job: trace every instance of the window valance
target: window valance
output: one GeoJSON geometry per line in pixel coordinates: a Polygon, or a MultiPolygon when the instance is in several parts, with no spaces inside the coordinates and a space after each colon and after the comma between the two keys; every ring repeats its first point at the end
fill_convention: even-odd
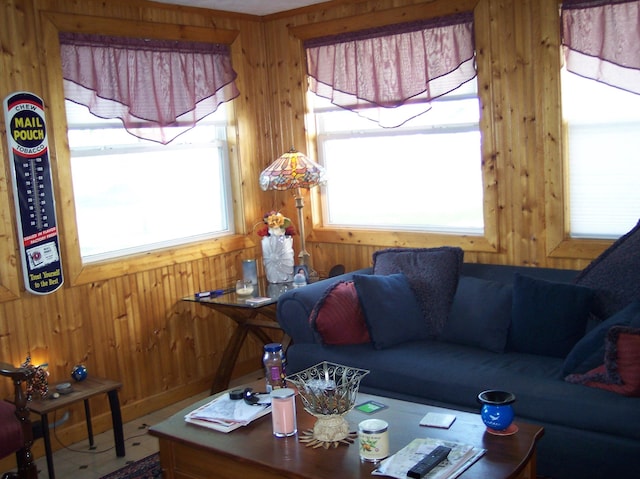
{"type": "Polygon", "coordinates": [[[228,45],[208,43],[165,40],[154,40],[73,33],[60,33],[61,53],[65,98],[88,107],[93,114],[102,118],[120,118],[128,132],[136,136],[165,144],[195,125],[197,121],[214,112],[221,103],[235,98],[239,93],[234,81],[237,76],[231,65],[230,49],[228,45]]]}
{"type": "Polygon", "coordinates": [[[304,44],[311,91],[330,100],[334,104],[353,111],[386,127],[398,126],[429,109],[428,102],[454,90],[476,76],[475,51],[473,31],[473,12],[462,14],[306,40],[304,44]],[[412,105],[399,111],[397,106],[412,105]]]}
{"type": "Polygon", "coordinates": [[[640,95],[640,0],[565,0],[562,5],[562,41],[567,70],[579,75],[599,81],[640,95]]]}

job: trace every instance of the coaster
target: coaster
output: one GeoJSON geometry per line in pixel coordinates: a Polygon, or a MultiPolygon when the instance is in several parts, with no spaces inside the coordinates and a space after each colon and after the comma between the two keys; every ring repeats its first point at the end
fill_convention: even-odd
{"type": "Polygon", "coordinates": [[[504,430],[495,430],[487,427],[486,432],[493,435],[502,436],[507,436],[515,434],[519,430],[518,426],[514,423],[512,423],[509,427],[504,430]]]}

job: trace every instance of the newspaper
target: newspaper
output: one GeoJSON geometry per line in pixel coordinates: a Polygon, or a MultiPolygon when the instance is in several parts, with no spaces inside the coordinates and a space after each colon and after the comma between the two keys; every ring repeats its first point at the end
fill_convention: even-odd
{"type": "Polygon", "coordinates": [[[395,454],[381,462],[380,466],[371,473],[375,475],[382,475],[402,479],[406,479],[408,471],[417,463],[438,446],[442,445],[452,449],[447,458],[424,477],[428,479],[449,479],[458,477],[484,454],[486,450],[466,444],[431,438],[417,438],[395,454]]]}
{"type": "Polygon", "coordinates": [[[228,393],[224,393],[216,398],[193,411],[189,413],[185,416],[185,421],[198,425],[224,432],[229,432],[236,429],[241,426],[245,426],[254,420],[271,412],[271,405],[252,405],[248,404],[243,400],[231,400],[228,393]]]}

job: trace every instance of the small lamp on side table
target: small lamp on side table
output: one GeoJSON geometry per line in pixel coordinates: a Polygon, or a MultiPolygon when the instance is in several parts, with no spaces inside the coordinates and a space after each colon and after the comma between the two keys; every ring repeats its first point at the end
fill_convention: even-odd
{"type": "Polygon", "coordinates": [[[298,255],[301,264],[307,266],[310,281],[318,280],[318,274],[312,267],[310,261],[310,254],[306,251],[303,213],[304,201],[300,188],[308,189],[326,183],[326,173],[323,167],[291,147],[289,151],[281,156],[260,174],[259,181],[262,190],[294,190],[294,195],[298,216],[300,239],[300,251],[298,255]]]}

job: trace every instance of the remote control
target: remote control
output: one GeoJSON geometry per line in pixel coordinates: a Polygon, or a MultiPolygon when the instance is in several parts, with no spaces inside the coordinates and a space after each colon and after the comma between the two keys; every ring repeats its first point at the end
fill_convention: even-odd
{"type": "Polygon", "coordinates": [[[410,469],[407,474],[408,477],[417,479],[421,479],[425,476],[440,463],[446,458],[451,450],[452,449],[444,446],[439,446],[427,455],[410,469]]]}

